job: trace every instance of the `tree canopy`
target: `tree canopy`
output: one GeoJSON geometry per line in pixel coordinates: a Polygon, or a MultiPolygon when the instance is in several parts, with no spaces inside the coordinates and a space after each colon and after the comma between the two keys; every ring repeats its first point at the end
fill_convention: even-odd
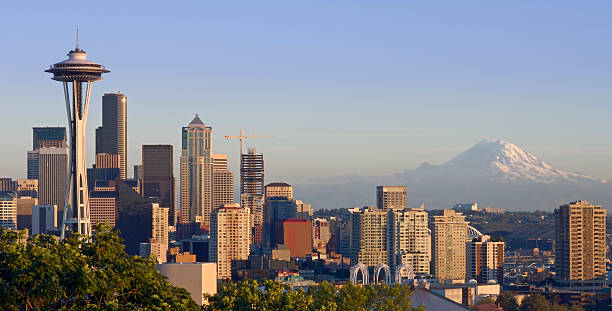
{"type": "Polygon", "coordinates": [[[186,290],[172,286],[156,269],[154,259],[127,255],[117,230],[113,231],[109,226],[99,225],[94,227],[97,232],[91,242],[77,235],[73,235],[60,242],[57,237],[41,234],[26,240],[24,234],[0,229],[0,309],[5,310],[166,310],[199,310],[200,306],[196,304],[186,290]]]}
{"type": "Polygon", "coordinates": [[[300,289],[293,290],[276,281],[265,281],[261,284],[256,281],[247,280],[239,283],[232,283],[221,289],[218,294],[208,297],[209,304],[205,309],[209,311],[234,310],[246,311],[255,310],[328,311],[344,311],[377,310],[384,311],[425,310],[421,308],[413,308],[410,301],[411,289],[406,286],[381,284],[377,285],[359,286],[350,283],[338,289],[329,283],[324,282],[318,286],[309,288],[306,292],[300,289]]]}

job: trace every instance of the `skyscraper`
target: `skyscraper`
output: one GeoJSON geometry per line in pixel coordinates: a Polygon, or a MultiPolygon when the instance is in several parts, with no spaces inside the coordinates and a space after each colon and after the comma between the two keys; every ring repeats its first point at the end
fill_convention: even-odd
{"type": "Polygon", "coordinates": [[[211,261],[217,263],[218,279],[231,279],[231,266],[232,260],[248,260],[250,239],[249,210],[241,207],[237,204],[230,204],[217,209],[213,210],[211,220],[211,237],[209,249],[209,257],[211,261]]]}
{"type": "Polygon", "coordinates": [[[89,220],[88,195],[85,154],[85,128],[90,98],[92,83],[102,79],[102,74],[109,72],[104,66],[87,59],[87,53],[79,48],[77,39],[76,48],[68,53],[69,59],[55,64],[45,71],[53,74],[52,79],[63,83],[64,95],[66,103],[68,122],[70,126],[70,160],[64,212],[62,223],[61,237],[64,238],[66,233],[70,231],[79,233],[85,236],[91,236],[91,226],[89,220]],[[69,91],[72,86],[72,92],[69,91]]]}
{"type": "Polygon", "coordinates": [[[181,223],[192,223],[197,222],[201,224],[201,228],[205,231],[210,231],[210,216],[212,204],[212,148],[211,143],[212,128],[205,126],[197,114],[188,126],[182,128],[181,167],[181,223]]]}
{"type": "MultiPolygon", "coordinates": [[[[68,148],[48,147],[38,149],[39,155],[39,169],[38,196],[40,205],[54,205],[58,206],[58,212],[62,215],[65,204],[66,186],[68,178],[68,148]]],[[[64,219],[58,215],[59,220],[64,219]]]]}
{"type": "Polygon", "coordinates": [[[19,196],[18,194],[17,201],[17,229],[19,230],[28,229],[31,233],[32,227],[32,207],[38,204],[38,199],[27,196],[19,196]]]}
{"type": "Polygon", "coordinates": [[[278,244],[284,244],[290,252],[290,257],[306,257],[306,255],[312,253],[312,225],[310,220],[294,218],[290,218],[282,221],[278,227],[281,231],[276,234],[279,237],[278,244]]]}
{"type": "Polygon", "coordinates": [[[27,151],[27,179],[38,179],[39,177],[39,153],[38,149],[33,151],[27,151]]]}
{"type": "Polygon", "coordinates": [[[234,203],[233,182],[233,173],[228,169],[227,162],[227,154],[212,154],[213,167],[212,200],[212,208],[218,208],[222,205],[234,203]]]}
{"type": "Polygon", "coordinates": [[[388,249],[389,264],[393,270],[398,266],[404,263],[411,265],[415,274],[420,275],[430,275],[431,246],[429,229],[428,228],[428,213],[423,209],[406,209],[402,210],[392,209],[388,213],[388,228],[387,233],[389,246],[388,249]]]}
{"type": "Polygon", "coordinates": [[[240,179],[240,188],[241,194],[246,194],[263,195],[264,187],[264,163],[263,154],[257,154],[255,148],[249,148],[247,154],[241,154],[241,166],[240,170],[241,174],[240,179]]]}
{"type": "Polygon", "coordinates": [[[96,147],[96,153],[100,153],[117,154],[119,157],[120,179],[127,179],[127,98],[124,94],[116,93],[105,93],[102,99],[102,127],[96,130],[96,142],[101,145],[96,147]]]}
{"type": "Polygon", "coordinates": [[[502,241],[492,241],[489,235],[482,235],[475,240],[467,243],[466,256],[466,279],[474,279],[479,283],[483,284],[491,280],[495,281],[499,284],[503,284],[503,277],[504,249],[505,243],[502,241]]]}
{"type": "Polygon", "coordinates": [[[173,145],[142,145],[142,170],[143,174],[142,179],[143,198],[158,198],[160,207],[169,207],[168,225],[172,226],[176,223],[175,194],[175,181],[173,173],[173,145]]]}
{"type": "Polygon", "coordinates": [[[442,216],[434,216],[433,230],[432,231],[433,247],[432,258],[435,277],[440,280],[465,280],[466,272],[466,249],[468,222],[465,221],[465,216],[453,210],[444,210],[442,216]]]}
{"type": "Polygon", "coordinates": [[[373,206],[360,209],[356,209],[352,210],[351,219],[351,226],[353,230],[351,234],[353,253],[351,260],[353,264],[360,263],[373,267],[381,263],[388,264],[387,239],[387,229],[388,223],[387,219],[388,215],[386,211],[373,206]]]}
{"type": "Polygon", "coordinates": [[[116,225],[116,221],[118,204],[118,195],[117,191],[100,191],[96,190],[91,192],[89,197],[90,213],[90,220],[92,224],[105,223],[109,225],[114,227],[116,225]]]}
{"type": "Polygon", "coordinates": [[[407,208],[407,186],[377,186],[377,204],[378,208],[386,210],[391,209],[397,209],[402,210],[407,208]]]}
{"type": "Polygon", "coordinates": [[[600,286],[605,279],[606,273],[606,210],[600,206],[592,204],[586,201],[576,201],[562,206],[555,210],[555,235],[556,239],[555,248],[555,264],[557,268],[557,282],[571,286],[600,286]]]}

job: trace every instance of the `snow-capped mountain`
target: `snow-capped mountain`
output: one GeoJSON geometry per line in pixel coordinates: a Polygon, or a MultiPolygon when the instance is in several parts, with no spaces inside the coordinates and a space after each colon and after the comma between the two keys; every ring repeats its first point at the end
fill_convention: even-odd
{"type": "Polygon", "coordinates": [[[463,173],[469,172],[473,175],[486,175],[491,179],[497,181],[531,181],[540,183],[571,182],[594,182],[605,183],[606,181],[581,174],[566,172],[562,170],[556,169],[547,163],[538,159],[535,155],[527,152],[513,144],[499,140],[483,140],[471,148],[463,152],[439,168],[449,171],[459,171],[463,173]]]}
{"type": "Polygon", "coordinates": [[[442,165],[433,165],[425,163],[415,169],[384,176],[343,176],[295,186],[296,197],[313,204],[313,208],[333,208],[369,205],[374,204],[376,185],[407,185],[410,204],[416,206],[424,202],[427,208],[450,208],[454,203],[477,202],[483,206],[489,205],[508,210],[550,210],[570,201],[579,200],[588,200],[606,207],[612,205],[612,183],[608,183],[604,180],[577,173],[568,172],[555,168],[513,144],[499,140],[483,140],[442,165]]]}

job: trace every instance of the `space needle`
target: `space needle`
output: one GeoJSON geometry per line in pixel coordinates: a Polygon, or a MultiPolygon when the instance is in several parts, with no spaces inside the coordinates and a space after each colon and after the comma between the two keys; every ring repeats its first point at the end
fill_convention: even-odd
{"type": "Polygon", "coordinates": [[[87,53],[79,48],[77,32],[76,48],[68,53],[68,59],[52,65],[45,71],[53,74],[52,79],[63,83],[69,129],[69,168],[61,233],[61,238],[64,239],[66,235],[71,232],[82,234],[86,237],[91,237],[91,230],[85,156],[85,132],[88,108],[90,101],[92,82],[102,79],[101,74],[109,72],[103,65],[87,60],[87,53]]]}

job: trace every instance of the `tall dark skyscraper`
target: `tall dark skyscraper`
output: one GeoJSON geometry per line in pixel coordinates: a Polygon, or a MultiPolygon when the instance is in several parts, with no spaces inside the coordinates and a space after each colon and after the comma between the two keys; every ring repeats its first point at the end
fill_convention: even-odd
{"type": "Polygon", "coordinates": [[[120,163],[120,179],[127,179],[127,98],[124,94],[116,93],[105,93],[102,99],[102,127],[96,128],[96,153],[118,154],[120,163]]]}
{"type": "Polygon", "coordinates": [[[175,205],[175,180],[173,174],[173,145],[142,145],[142,186],[144,198],[158,198],[160,207],[169,207],[169,225],[175,225],[176,220],[175,205]]]}

